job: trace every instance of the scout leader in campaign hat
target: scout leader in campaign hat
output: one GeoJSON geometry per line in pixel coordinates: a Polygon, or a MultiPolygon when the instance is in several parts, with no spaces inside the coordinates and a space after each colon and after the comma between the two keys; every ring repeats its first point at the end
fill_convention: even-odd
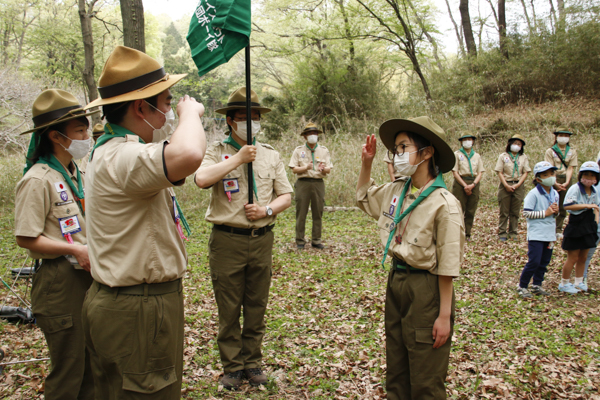
{"type": "Polygon", "coordinates": [[[380,126],[379,133],[381,140],[388,150],[394,152],[396,134],[404,132],[411,132],[420,136],[429,141],[436,151],[433,156],[435,164],[439,167],[442,173],[450,171],[454,166],[456,161],[453,151],[446,141],[446,136],[443,129],[427,116],[405,119],[392,119],[385,122],[380,126]]]}
{"type": "Polygon", "coordinates": [[[311,122],[310,122],[308,123],[307,123],[303,130],[300,134],[302,135],[313,134],[322,134],[323,132],[317,126],[317,125],[311,122]]]}

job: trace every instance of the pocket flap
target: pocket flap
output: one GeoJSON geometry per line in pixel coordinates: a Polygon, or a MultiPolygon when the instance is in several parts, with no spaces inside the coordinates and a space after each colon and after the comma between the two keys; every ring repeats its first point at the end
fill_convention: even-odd
{"type": "Polygon", "coordinates": [[[262,179],[275,179],[275,175],[274,171],[270,170],[258,170],[257,173],[258,177],[262,179]]]}
{"type": "Polygon", "coordinates": [[[432,337],[433,327],[430,328],[415,328],[415,339],[417,343],[434,344],[433,335],[432,337]]]}
{"type": "Polygon", "coordinates": [[[155,393],[172,384],[177,382],[177,378],[174,365],[163,369],[140,373],[123,372],[123,390],[148,394],[155,393]]]}
{"type": "Polygon", "coordinates": [[[57,218],[63,218],[78,215],[78,208],[77,204],[73,203],[71,204],[62,206],[58,206],[53,208],[52,211],[53,216],[57,218]]]}
{"type": "Polygon", "coordinates": [[[36,324],[46,333],[53,333],[73,327],[72,316],[70,315],[61,315],[63,316],[47,317],[36,317],[36,324]]]}

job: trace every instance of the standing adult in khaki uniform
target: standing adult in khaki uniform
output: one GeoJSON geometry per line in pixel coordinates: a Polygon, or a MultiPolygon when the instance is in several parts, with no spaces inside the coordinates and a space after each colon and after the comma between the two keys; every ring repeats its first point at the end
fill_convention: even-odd
{"type": "Polygon", "coordinates": [[[329,151],[326,147],[318,144],[318,134],[322,133],[314,123],[308,123],[300,135],[306,140],[305,144],[296,148],[293,153],[288,166],[293,170],[291,171],[299,177],[295,184],[296,206],[296,244],[298,249],[303,249],[305,245],[305,225],[309,207],[312,211],[312,226],[311,247],[323,250],[322,238],[322,218],[324,207],[325,190],[324,177],[330,173],[333,167],[329,151]]]}
{"type": "MultiPolygon", "coordinates": [[[[104,133],[104,128],[102,124],[100,123],[96,123],[98,124],[95,124],[92,130],[92,137],[94,145],[96,143],[98,138],[104,133]]],[[[87,166],[89,162],[89,157],[93,149],[94,148],[90,148],[90,150],[79,162],[79,168],[82,173],[85,173],[87,166]]]]}
{"type": "Polygon", "coordinates": [[[182,224],[186,225],[174,195],[173,186],[182,184],[200,165],[205,151],[205,137],[200,118],[205,108],[187,95],[176,104],[180,122],[170,141],[164,141],[172,131],[174,114],[171,108],[172,97],[169,89],[186,75],[167,75],[158,62],[140,51],[118,45],[108,58],[99,81],[101,97],[89,104],[85,108],[101,106],[107,122],[104,128],[105,134],[98,139],[87,170],[88,225],[91,269],[94,280],[83,305],[83,317],[87,346],[91,353],[97,399],[180,399],[183,369],[183,340],[184,316],[182,279],[187,263],[182,224]]]}
{"type": "Polygon", "coordinates": [[[556,183],[554,187],[559,194],[559,214],[556,218],[556,232],[559,239],[562,238],[562,229],[567,213],[563,206],[566,193],[571,185],[571,179],[578,166],[578,161],[577,150],[570,145],[570,139],[573,134],[570,130],[565,127],[560,127],[554,132],[555,138],[554,145],[550,148],[546,150],[545,156],[545,160],[557,168],[556,173],[556,183]]]}
{"type": "Polygon", "coordinates": [[[386,386],[388,399],[446,399],[445,386],[454,320],[454,303],[453,278],[459,275],[465,237],[460,203],[445,187],[442,174],[451,170],[455,163],[454,154],[446,142],[444,131],[428,117],[418,117],[411,119],[393,119],[385,122],[379,129],[380,138],[388,150],[392,152],[400,173],[410,178],[377,186],[370,177],[373,160],[376,154],[376,135],[368,136],[362,151],[362,165],[357,186],[357,203],[360,208],[378,221],[380,240],[385,249],[383,264],[388,256],[392,260],[387,284],[385,314],[386,342],[386,386]]]}
{"type": "Polygon", "coordinates": [[[498,233],[500,241],[505,241],[510,238],[516,239],[518,234],[518,223],[520,211],[525,195],[525,190],[524,183],[531,169],[529,165],[528,158],[524,153],[525,140],[521,134],[515,134],[509,139],[505,152],[500,155],[494,170],[497,172],[500,182],[497,195],[500,208],[498,233]]]}
{"type": "MultiPolygon", "coordinates": [[[[292,188],[288,181],[283,163],[278,152],[268,145],[259,143],[253,138],[253,145],[247,146],[246,87],[232,92],[226,107],[215,111],[225,115],[229,131],[228,137],[222,142],[216,142],[209,146],[204,161],[195,176],[195,182],[201,188],[212,188],[210,203],[206,213],[206,220],[213,225],[209,243],[209,260],[212,282],[219,313],[219,331],[217,341],[224,370],[223,386],[228,389],[238,389],[244,376],[251,385],[257,386],[268,382],[262,370],[262,357],[261,346],[266,327],[264,317],[267,305],[272,272],[273,229],[276,216],[290,206],[292,188]],[[248,173],[247,166],[248,162],[253,162],[254,202],[248,205],[248,173]],[[240,313],[243,308],[243,327],[240,327],[240,313]]],[[[271,110],[260,106],[256,93],[251,90],[251,101],[252,137],[259,133],[261,115],[271,110]]]]}
{"type": "Polygon", "coordinates": [[[42,260],[36,266],[31,295],[33,312],[38,326],[42,329],[49,349],[52,370],[45,380],[45,396],[46,400],[61,399],[94,399],[94,385],[90,365],[90,356],[86,350],[81,315],[81,309],[85,295],[92,282],[86,236],[84,185],[83,177],[73,160],[86,154],[91,144],[88,134],[89,122],[85,111],[74,96],[62,90],[50,89],[41,93],[34,102],[32,113],[35,128],[24,133],[33,132],[27,156],[24,177],[17,183],[15,205],[15,232],[17,244],[26,249],[31,259],[42,260]]]}
{"type": "Polygon", "coordinates": [[[452,170],[454,178],[452,193],[459,201],[463,210],[466,239],[470,242],[471,235],[471,231],[480,195],[480,187],[479,182],[481,181],[483,172],[485,172],[481,156],[472,149],[476,138],[473,134],[466,134],[458,139],[461,144],[461,148],[454,153],[456,158],[456,164],[452,170]]]}
{"type": "Polygon", "coordinates": [[[386,152],[384,156],[384,162],[386,163],[387,167],[388,174],[390,178],[391,183],[392,182],[401,177],[401,175],[395,167],[394,162],[394,160],[390,158],[390,156],[389,152],[386,152]]]}

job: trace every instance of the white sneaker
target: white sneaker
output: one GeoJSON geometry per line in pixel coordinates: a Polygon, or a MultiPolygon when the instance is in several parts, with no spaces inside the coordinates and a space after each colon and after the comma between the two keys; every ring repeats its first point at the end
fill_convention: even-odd
{"type": "Polygon", "coordinates": [[[568,282],[570,283],[564,284],[559,284],[558,289],[560,291],[571,294],[576,294],[580,291],[573,285],[575,284],[568,282]]]}
{"type": "Polygon", "coordinates": [[[574,285],[575,288],[581,291],[586,292],[588,291],[588,287],[586,283],[585,282],[581,282],[581,283],[574,285]]]}

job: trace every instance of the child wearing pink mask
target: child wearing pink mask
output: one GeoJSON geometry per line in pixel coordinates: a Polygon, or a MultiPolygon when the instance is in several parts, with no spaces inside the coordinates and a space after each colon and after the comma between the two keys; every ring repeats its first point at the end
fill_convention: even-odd
{"type": "Polygon", "coordinates": [[[599,214],[600,196],[596,191],[595,185],[600,181],[600,169],[597,163],[589,161],[582,164],[578,177],[578,184],[570,187],[565,196],[564,207],[569,213],[569,220],[564,232],[562,247],[568,254],[562,272],[562,280],[558,288],[559,291],[573,294],[583,291],[587,291],[587,285],[583,281],[584,268],[589,248],[594,247],[598,237],[597,231],[599,214]],[[574,284],[570,282],[570,276],[575,265],[575,280],[574,284]]]}

